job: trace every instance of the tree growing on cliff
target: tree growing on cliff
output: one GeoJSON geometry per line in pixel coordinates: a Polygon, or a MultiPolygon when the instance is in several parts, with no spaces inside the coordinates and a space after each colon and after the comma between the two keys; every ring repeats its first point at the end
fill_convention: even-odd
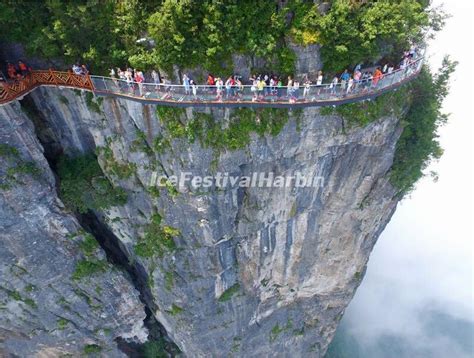
{"type": "Polygon", "coordinates": [[[417,79],[411,86],[412,102],[404,119],[405,126],[397,145],[391,173],[391,182],[399,190],[400,196],[412,191],[415,183],[424,175],[425,170],[432,160],[439,159],[443,152],[438,140],[437,128],[447,122],[448,115],[442,112],[442,103],[449,90],[449,78],[456,68],[457,62],[453,61],[448,57],[444,57],[441,67],[435,75],[431,74],[428,69],[424,68],[417,79]]]}

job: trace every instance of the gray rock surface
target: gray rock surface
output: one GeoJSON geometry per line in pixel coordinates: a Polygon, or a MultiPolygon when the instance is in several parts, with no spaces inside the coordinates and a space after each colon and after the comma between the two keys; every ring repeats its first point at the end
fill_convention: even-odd
{"type": "Polygon", "coordinates": [[[296,44],[288,38],[288,45],[290,49],[294,51],[296,58],[295,68],[297,76],[303,78],[307,75],[310,80],[316,80],[318,71],[322,69],[323,65],[320,56],[320,44],[313,44],[306,46],[301,46],[296,44]]]}
{"type": "MultiPolygon", "coordinates": [[[[106,355],[116,357],[125,355],[118,350],[114,339],[119,338],[141,343],[147,339],[148,331],[143,327],[144,308],[138,297],[138,293],[120,271],[107,264],[105,272],[77,280],[71,278],[79,261],[85,257],[81,244],[87,238],[76,219],[66,210],[56,194],[54,176],[43,154],[43,149],[36,136],[32,123],[22,111],[18,102],[0,107],[0,141],[2,148],[0,175],[2,186],[0,190],[0,357],[58,357],[67,355],[82,356],[86,345],[98,345],[106,355]],[[35,169],[24,171],[17,169],[33,163],[35,169]],[[16,148],[17,154],[4,154],[9,148],[16,148]]],[[[105,260],[104,252],[97,246],[93,254],[96,260],[105,260]]]]}
{"type": "MultiPolygon", "coordinates": [[[[65,89],[41,88],[29,95],[39,113],[37,132],[40,139],[71,154],[106,146],[110,148],[117,163],[136,167],[129,178],[120,178],[109,170],[108,160],[100,153],[99,161],[110,179],[130,192],[128,204],[101,212],[103,220],[121,241],[128,256],[145,267],[156,309],[153,313],[186,356],[195,357],[231,355],[245,357],[270,356],[293,357],[323,356],[344,311],[364,275],[366,263],[378,236],[394,212],[397,203],[387,173],[392,163],[396,142],[400,133],[398,119],[388,116],[361,128],[348,128],[338,116],[322,116],[317,108],[306,108],[300,118],[295,112],[278,136],[253,136],[250,145],[243,150],[218,152],[184,139],[172,139],[170,147],[160,153],[151,150],[153,139],[166,133],[152,106],[120,99],[105,98],[98,112],[89,108],[85,93],[65,89]],[[183,187],[177,196],[163,189],[158,197],[150,194],[149,187],[153,172],[171,174],[184,171],[204,176],[219,171],[241,176],[257,172],[272,172],[278,175],[300,171],[307,175],[323,177],[324,185],[310,188],[233,188],[198,190],[183,187]],[[135,255],[134,246],[157,211],[165,224],[177,228],[181,233],[176,241],[177,250],[160,257],[142,258],[135,255]]],[[[233,110],[208,108],[204,110],[226,126],[233,110]]],[[[40,146],[32,137],[31,147],[36,148],[36,160],[46,166],[39,150],[40,146]]],[[[201,110],[188,108],[181,120],[187,122],[201,110]]],[[[40,200],[35,189],[29,207],[35,212],[40,200]]],[[[54,237],[55,227],[47,227],[45,235],[54,237]]],[[[44,221],[35,220],[30,227],[44,227],[44,221]]],[[[41,265],[41,256],[35,250],[31,256],[41,265]]],[[[28,194],[20,187],[17,194],[19,199],[28,194]]],[[[55,245],[57,250],[66,250],[62,242],[55,245]]]]}

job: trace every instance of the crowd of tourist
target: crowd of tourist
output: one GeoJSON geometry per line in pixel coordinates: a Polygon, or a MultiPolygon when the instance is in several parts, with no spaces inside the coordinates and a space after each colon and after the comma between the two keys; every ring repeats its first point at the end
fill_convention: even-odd
{"type": "Polygon", "coordinates": [[[6,62],[7,74],[7,78],[4,78],[0,71],[0,80],[4,81],[11,80],[11,81],[20,80],[24,78],[30,74],[31,70],[31,68],[24,62],[20,60],[16,65],[10,62],[6,62]]]}
{"type": "MultiPolygon", "coordinates": [[[[281,76],[266,73],[253,75],[244,83],[241,76],[233,75],[223,78],[209,73],[205,84],[198,86],[195,80],[188,73],[182,74],[181,86],[173,85],[169,79],[163,77],[155,70],[151,71],[147,80],[143,72],[129,67],[124,70],[120,68],[110,69],[110,76],[121,91],[129,91],[140,96],[146,96],[150,88],[144,88],[145,83],[154,85],[157,91],[166,93],[166,96],[181,95],[193,96],[198,101],[198,90],[200,96],[213,97],[217,100],[238,100],[242,97],[246,85],[251,94],[252,101],[264,100],[267,96],[272,96],[278,99],[285,97],[292,103],[300,99],[307,100],[310,96],[319,95],[323,93],[331,95],[348,95],[356,89],[364,89],[375,88],[384,77],[392,73],[396,68],[393,64],[387,62],[382,65],[362,70],[362,64],[358,64],[352,71],[346,69],[342,74],[333,76],[330,82],[325,80],[323,72],[319,71],[312,81],[308,76],[296,79],[289,75],[286,79],[281,76]]],[[[7,72],[9,80],[17,80],[23,78],[29,74],[31,70],[22,60],[16,65],[7,62],[7,72]]],[[[417,56],[417,48],[413,45],[410,50],[405,51],[401,60],[397,67],[402,70],[409,67],[417,56]]],[[[86,65],[82,65],[75,63],[69,71],[76,75],[88,75],[89,71],[86,65]]]]}
{"type": "Polygon", "coordinates": [[[382,65],[362,70],[362,64],[358,64],[352,71],[346,69],[342,74],[333,76],[331,80],[326,82],[322,71],[319,71],[312,81],[307,75],[300,79],[290,76],[286,78],[273,74],[259,74],[253,75],[244,83],[242,77],[237,75],[231,75],[225,78],[209,73],[205,84],[198,86],[195,80],[188,73],[182,74],[181,86],[177,88],[166,77],[161,77],[157,71],[153,70],[150,74],[150,78],[146,79],[142,71],[130,68],[123,70],[119,68],[110,69],[110,77],[115,80],[119,79],[123,81],[114,81],[120,86],[121,90],[129,90],[135,93],[137,91],[140,96],[145,96],[144,84],[155,84],[157,90],[166,92],[170,96],[181,94],[198,98],[198,89],[200,95],[215,96],[215,100],[233,99],[237,100],[241,98],[244,91],[245,86],[249,87],[253,101],[263,100],[270,95],[278,99],[285,97],[291,102],[301,98],[308,99],[310,95],[318,95],[324,92],[333,95],[347,95],[356,89],[364,89],[375,88],[384,77],[392,73],[396,68],[401,69],[406,68],[416,59],[417,48],[413,45],[410,50],[406,51],[397,67],[387,62],[382,65]]]}

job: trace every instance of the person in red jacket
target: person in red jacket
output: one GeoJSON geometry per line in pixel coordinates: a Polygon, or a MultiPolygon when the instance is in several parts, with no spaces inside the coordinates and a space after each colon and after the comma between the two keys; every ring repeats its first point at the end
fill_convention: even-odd
{"type": "Polygon", "coordinates": [[[381,69],[377,68],[374,73],[373,75],[372,82],[373,87],[376,87],[379,81],[383,76],[383,73],[379,70],[381,69]]]}
{"type": "Polygon", "coordinates": [[[209,87],[208,91],[211,93],[213,92],[213,87],[215,84],[215,79],[213,75],[209,73],[208,76],[207,80],[207,84],[209,87]]]}
{"type": "Polygon", "coordinates": [[[26,64],[20,60],[18,63],[19,72],[20,72],[23,77],[24,77],[29,74],[29,70],[26,64]]]}

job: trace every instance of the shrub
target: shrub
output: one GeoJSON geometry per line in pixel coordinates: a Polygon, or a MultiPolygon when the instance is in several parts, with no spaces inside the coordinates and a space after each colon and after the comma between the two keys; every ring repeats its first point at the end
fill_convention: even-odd
{"type": "Polygon", "coordinates": [[[413,188],[415,183],[424,175],[424,171],[432,160],[440,158],[442,151],[438,141],[437,129],[447,121],[448,116],[441,111],[442,102],[448,92],[448,84],[450,75],[455,69],[457,63],[445,57],[441,68],[434,77],[427,68],[423,69],[419,76],[412,84],[412,103],[404,118],[405,126],[397,145],[393,164],[391,170],[391,182],[398,190],[398,194],[402,196],[410,192],[413,188]]]}
{"type": "Polygon", "coordinates": [[[61,319],[58,319],[57,324],[59,330],[64,330],[67,326],[69,321],[63,318],[59,318],[61,319]]]}
{"type": "Polygon", "coordinates": [[[112,174],[116,176],[120,179],[126,179],[131,177],[136,171],[136,163],[120,163],[116,160],[114,156],[113,151],[110,146],[111,142],[111,138],[108,138],[106,146],[102,147],[96,147],[96,154],[102,154],[104,161],[104,169],[107,173],[112,174]]]}
{"type": "Polygon", "coordinates": [[[92,92],[87,91],[85,95],[85,98],[87,106],[90,110],[96,113],[101,113],[101,107],[100,105],[103,100],[102,98],[97,99],[97,102],[94,98],[94,96],[92,92]]]}
{"type": "Polygon", "coordinates": [[[174,237],[177,237],[180,233],[178,229],[161,224],[162,219],[159,214],[154,214],[149,225],[145,229],[144,235],[138,239],[138,243],[134,246],[135,253],[139,256],[149,258],[157,255],[161,258],[166,251],[173,251],[176,249],[176,245],[174,241],[174,237]]]}
{"type": "Polygon", "coordinates": [[[410,89],[409,84],[401,87],[398,91],[394,92],[385,93],[370,101],[359,102],[341,105],[334,107],[324,107],[320,110],[322,115],[336,114],[340,116],[350,124],[364,126],[385,116],[391,115],[402,116],[404,107],[405,109],[409,103],[410,97],[410,89]]]}
{"type": "Polygon", "coordinates": [[[95,156],[91,154],[77,156],[72,158],[63,156],[60,160],[58,166],[58,173],[60,180],[60,196],[64,203],[72,210],[84,213],[91,209],[93,210],[104,209],[116,205],[122,205],[126,203],[127,195],[123,189],[113,187],[109,180],[104,176],[95,156]]]}
{"type": "Polygon", "coordinates": [[[28,175],[36,179],[40,179],[41,170],[36,165],[33,161],[25,161],[21,158],[18,150],[14,147],[7,144],[0,144],[0,156],[5,164],[6,174],[0,178],[0,189],[5,190],[10,189],[15,183],[22,184],[24,183],[21,180],[21,176],[28,175]]]}
{"type": "Polygon", "coordinates": [[[142,345],[140,350],[143,355],[144,358],[166,358],[169,356],[165,350],[166,343],[163,338],[158,340],[156,340],[148,341],[142,345]]]}
{"type": "Polygon", "coordinates": [[[83,278],[91,276],[106,271],[107,267],[107,262],[103,260],[98,260],[92,259],[84,260],[79,261],[76,265],[75,270],[72,276],[73,280],[79,280],[83,278]]]}
{"type": "Polygon", "coordinates": [[[172,310],[166,311],[173,316],[174,316],[184,311],[184,309],[173,303],[171,309],[172,310]]]}
{"type": "Polygon", "coordinates": [[[91,234],[88,233],[84,234],[84,240],[79,242],[79,246],[83,252],[85,256],[92,256],[96,251],[99,247],[99,245],[95,238],[91,235],[91,234]]]}
{"type": "Polygon", "coordinates": [[[235,283],[235,284],[224,291],[218,299],[219,302],[225,302],[231,299],[234,295],[238,293],[240,289],[240,287],[239,283],[235,283]]]}
{"type": "Polygon", "coordinates": [[[96,344],[88,344],[84,346],[84,353],[87,354],[99,353],[102,351],[102,347],[96,344]]]}
{"type": "Polygon", "coordinates": [[[14,157],[18,158],[19,156],[19,151],[14,147],[7,144],[0,143],[0,156],[7,157],[14,157]]]}

